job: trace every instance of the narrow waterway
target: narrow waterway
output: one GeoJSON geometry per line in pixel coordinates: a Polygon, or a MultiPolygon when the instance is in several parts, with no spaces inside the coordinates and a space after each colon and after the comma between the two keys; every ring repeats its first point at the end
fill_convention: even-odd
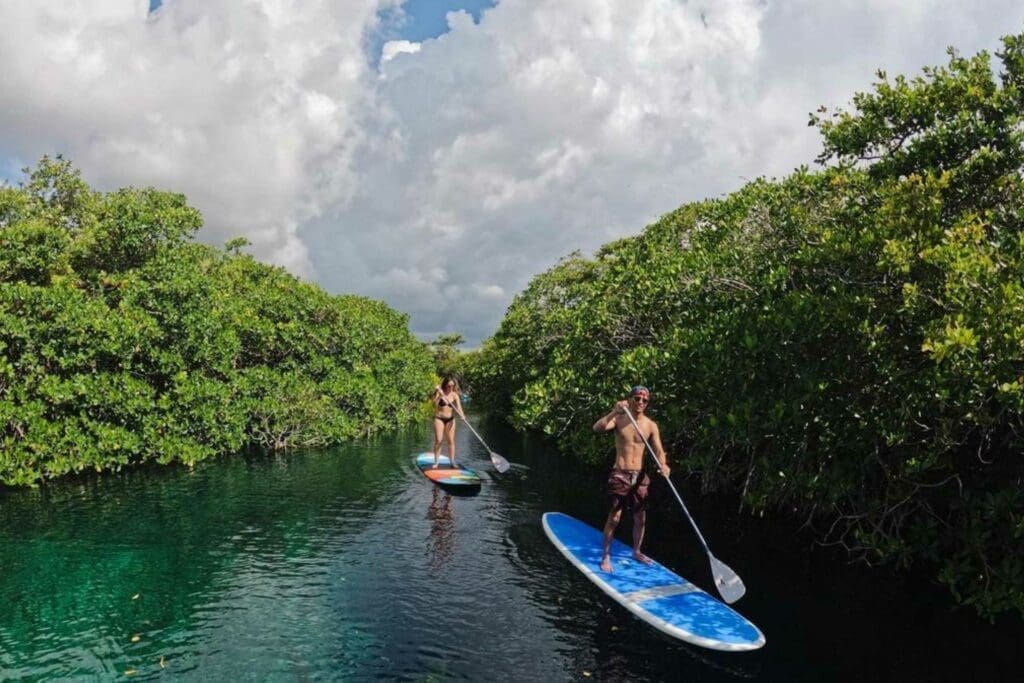
{"type": "MultiPolygon", "coordinates": [[[[411,456],[430,440],[426,428],[318,452],[225,457],[194,467],[151,468],[52,483],[38,490],[0,492],[0,679],[159,677],[199,680],[677,680],[854,681],[1016,680],[1023,665],[1024,621],[1009,617],[989,625],[966,610],[950,612],[945,592],[925,579],[847,565],[833,550],[812,550],[784,524],[736,513],[734,501],[702,500],[678,473],[675,478],[715,553],[743,576],[749,594],[735,606],[768,636],[765,650],[744,654],[714,653],[670,640],[610,601],[565,560],[548,541],[539,524],[543,511],[564,511],[598,527],[604,521],[603,469],[589,468],[497,425],[478,425],[489,444],[515,464],[504,476],[493,472],[485,451],[463,427],[457,434],[463,460],[483,474],[485,483],[476,497],[453,497],[430,483],[414,469],[411,456]]],[[[673,499],[662,489],[651,514],[647,553],[710,591],[708,562],[673,499]]]]}

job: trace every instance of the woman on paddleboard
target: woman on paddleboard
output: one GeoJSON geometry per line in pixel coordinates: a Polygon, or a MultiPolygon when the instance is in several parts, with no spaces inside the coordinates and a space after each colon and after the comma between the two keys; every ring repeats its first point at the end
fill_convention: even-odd
{"type": "Polygon", "coordinates": [[[449,459],[452,467],[457,467],[455,449],[455,412],[464,418],[459,391],[455,380],[451,377],[446,377],[440,387],[435,387],[435,391],[432,399],[435,407],[433,422],[435,436],[433,449],[434,459],[433,468],[437,468],[443,440],[447,442],[449,459]]]}

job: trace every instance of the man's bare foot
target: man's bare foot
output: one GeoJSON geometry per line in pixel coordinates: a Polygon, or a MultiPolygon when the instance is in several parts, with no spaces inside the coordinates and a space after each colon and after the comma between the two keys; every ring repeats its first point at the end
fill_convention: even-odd
{"type": "Polygon", "coordinates": [[[601,571],[608,573],[613,573],[613,569],[609,556],[604,556],[600,564],[601,571]]]}
{"type": "Polygon", "coordinates": [[[638,551],[634,551],[633,555],[634,559],[642,563],[642,564],[649,565],[653,563],[653,560],[642,553],[638,551]]]}
{"type": "Polygon", "coordinates": [[[436,459],[431,468],[432,469],[437,469],[439,466],[438,460],[437,462],[436,459]]]}

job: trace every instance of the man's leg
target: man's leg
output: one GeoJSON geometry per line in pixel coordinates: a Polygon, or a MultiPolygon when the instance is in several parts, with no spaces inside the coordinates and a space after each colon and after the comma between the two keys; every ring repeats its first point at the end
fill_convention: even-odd
{"type": "Polygon", "coordinates": [[[611,573],[613,570],[610,558],[610,549],[615,530],[621,518],[622,509],[616,500],[609,513],[603,532],[603,551],[600,569],[605,572],[611,573]]]}
{"type": "Polygon", "coordinates": [[[641,552],[641,547],[643,540],[645,530],[646,510],[634,510],[633,515],[633,558],[645,564],[651,564],[652,560],[641,552]]]}

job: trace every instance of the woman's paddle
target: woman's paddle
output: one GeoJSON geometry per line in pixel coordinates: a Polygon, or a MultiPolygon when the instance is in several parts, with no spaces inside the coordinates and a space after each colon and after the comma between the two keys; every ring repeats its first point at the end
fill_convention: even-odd
{"type": "Polygon", "coordinates": [[[504,457],[490,449],[488,445],[484,441],[468,421],[463,413],[448,401],[444,399],[442,394],[441,400],[455,410],[468,428],[488,451],[493,465],[499,473],[504,473],[508,471],[510,467],[509,462],[504,457]]]}
{"type": "Polygon", "coordinates": [[[460,411],[460,416],[467,427],[488,451],[493,465],[499,473],[504,473],[510,468],[510,464],[505,458],[493,451],[488,446],[460,411]]]}
{"type": "MultiPolygon", "coordinates": [[[[746,590],[741,578],[730,568],[712,555],[708,545],[671,480],[667,476],[665,479],[698,536],[709,559],[712,573],[716,587],[726,603],[733,603],[741,598],[746,590]]],[[[637,432],[641,437],[649,453],[660,470],[661,465],[647,439],[639,428],[628,407],[624,412],[629,418],[637,432]]]]}

